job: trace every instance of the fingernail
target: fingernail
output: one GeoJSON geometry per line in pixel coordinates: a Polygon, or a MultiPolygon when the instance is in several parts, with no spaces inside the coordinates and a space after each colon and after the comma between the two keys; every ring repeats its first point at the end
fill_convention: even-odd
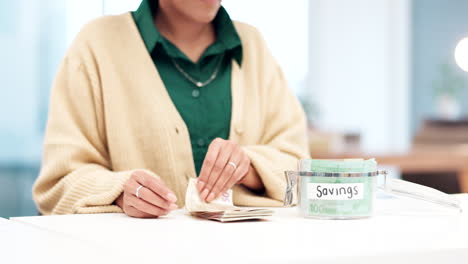
{"type": "Polygon", "coordinates": [[[210,193],[207,199],[208,202],[211,202],[212,201],[214,197],[214,193],[210,193]]]}
{"type": "Polygon", "coordinates": [[[204,187],[204,182],[199,180],[198,179],[197,186],[197,187],[199,191],[203,189],[202,188],[204,187]]]}
{"type": "Polygon", "coordinates": [[[200,196],[201,199],[204,200],[205,200],[205,199],[208,194],[208,190],[206,189],[204,189],[200,196]]]}
{"type": "Polygon", "coordinates": [[[172,193],[169,193],[166,197],[168,200],[173,202],[177,201],[177,197],[172,193]]]}
{"type": "Polygon", "coordinates": [[[175,204],[171,204],[169,208],[171,210],[179,209],[177,208],[179,207],[175,204]]]}

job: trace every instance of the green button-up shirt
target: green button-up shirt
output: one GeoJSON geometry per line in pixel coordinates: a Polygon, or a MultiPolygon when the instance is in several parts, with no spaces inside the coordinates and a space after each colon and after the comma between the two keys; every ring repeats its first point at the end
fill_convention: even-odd
{"type": "Polygon", "coordinates": [[[242,61],[242,50],[241,41],[230,18],[225,9],[221,7],[216,16],[213,23],[216,34],[216,41],[206,49],[198,61],[194,63],[172,43],[160,34],[154,23],[154,15],[158,10],[158,0],[143,0],[139,8],[132,14],[144,42],[151,56],[165,86],[172,100],[184,121],[189,131],[196,172],[199,174],[210,143],[214,139],[218,137],[225,139],[229,137],[231,114],[231,63],[233,59],[240,65],[242,61]],[[211,83],[199,89],[183,72],[195,81],[206,82],[217,69],[218,73],[211,83]]]}

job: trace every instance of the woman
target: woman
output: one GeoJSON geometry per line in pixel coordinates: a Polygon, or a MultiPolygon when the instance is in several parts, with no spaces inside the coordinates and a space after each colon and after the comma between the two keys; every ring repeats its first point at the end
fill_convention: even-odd
{"type": "Polygon", "coordinates": [[[285,185],[283,171],[295,168],[298,158],[307,157],[306,126],[304,114],[298,102],[288,89],[283,74],[256,29],[246,24],[231,21],[219,0],[144,0],[136,12],[100,18],[86,25],[79,34],[62,62],[54,84],[45,141],[42,171],[34,187],[34,198],[42,214],[123,212],[132,217],[159,217],[183,205],[188,179],[198,177],[197,187],[202,199],[209,202],[233,186],[235,204],[251,206],[279,206],[283,198],[285,185]]]}

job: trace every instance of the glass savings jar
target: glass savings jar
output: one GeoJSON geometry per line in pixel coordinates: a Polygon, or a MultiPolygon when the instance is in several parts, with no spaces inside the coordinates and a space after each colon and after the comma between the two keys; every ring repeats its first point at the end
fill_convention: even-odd
{"type": "Polygon", "coordinates": [[[290,171],[286,172],[287,183],[288,183],[285,200],[285,205],[291,205],[297,201],[300,212],[305,217],[324,219],[346,219],[363,218],[372,216],[376,197],[377,183],[377,175],[386,173],[377,171],[377,162],[373,159],[366,160],[361,159],[327,160],[307,159],[299,162],[298,168],[297,172],[290,171]]]}

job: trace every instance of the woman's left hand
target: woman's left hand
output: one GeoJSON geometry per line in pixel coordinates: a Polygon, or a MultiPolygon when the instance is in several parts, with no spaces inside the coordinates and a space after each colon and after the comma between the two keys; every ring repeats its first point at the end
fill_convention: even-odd
{"type": "Polygon", "coordinates": [[[232,141],[219,138],[215,138],[210,145],[201,170],[197,185],[197,188],[200,194],[200,198],[205,201],[211,202],[229,189],[237,183],[242,183],[242,181],[246,176],[251,168],[249,158],[240,147],[239,145],[232,141]]]}

